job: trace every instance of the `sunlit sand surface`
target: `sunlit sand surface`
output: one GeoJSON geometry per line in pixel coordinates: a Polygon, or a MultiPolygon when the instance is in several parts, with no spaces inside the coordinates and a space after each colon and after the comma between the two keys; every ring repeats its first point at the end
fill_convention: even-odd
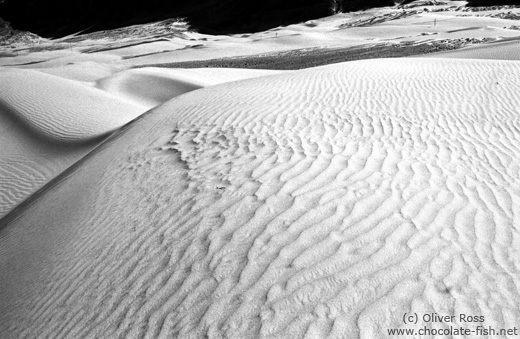
{"type": "Polygon", "coordinates": [[[146,44],[147,36],[82,40],[69,49],[39,50],[18,46],[0,61],[0,184],[0,333],[7,338],[387,338],[389,329],[458,327],[512,329],[520,323],[520,95],[520,68],[517,39],[517,19],[504,19],[498,14],[519,9],[466,12],[459,1],[452,5],[395,7],[345,14],[253,34],[209,37],[182,29],[172,37],[146,44]],[[319,49],[384,44],[426,44],[432,42],[468,47],[423,56],[353,61],[294,71],[209,68],[189,69],[145,67],[173,62],[276,53],[302,48],[319,49]],[[454,316],[454,321],[412,325],[403,323],[403,314],[454,316]],[[460,319],[460,314],[483,317],[474,324],[460,319]]]}

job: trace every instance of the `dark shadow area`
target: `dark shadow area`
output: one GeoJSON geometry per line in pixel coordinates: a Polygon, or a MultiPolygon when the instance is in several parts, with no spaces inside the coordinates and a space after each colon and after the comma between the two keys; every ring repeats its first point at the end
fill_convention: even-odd
{"type": "MultiPolygon", "coordinates": [[[[327,16],[337,12],[349,12],[384,6],[392,6],[397,3],[406,4],[411,0],[265,0],[261,1],[239,0],[193,0],[189,1],[153,0],[85,0],[80,1],[58,0],[39,1],[33,0],[0,0],[0,16],[8,23],[2,25],[16,30],[29,31],[47,38],[57,38],[80,32],[88,33],[175,18],[186,18],[192,28],[202,33],[211,34],[250,33],[327,16]]],[[[520,5],[520,0],[469,0],[468,6],[520,5]]]]}
{"type": "Polygon", "coordinates": [[[47,38],[58,38],[74,33],[104,30],[174,18],[186,18],[194,30],[209,34],[252,33],[275,27],[323,17],[333,14],[335,4],[341,1],[342,12],[367,9],[372,7],[394,5],[394,1],[388,0],[265,0],[261,1],[239,0],[193,0],[189,1],[153,0],[85,0],[81,1],[59,0],[38,1],[34,0],[0,0],[0,16],[11,24],[13,28],[32,32],[47,38]]]}
{"type": "Polygon", "coordinates": [[[520,6],[520,0],[469,0],[467,4],[467,6],[471,7],[494,6],[513,5],[520,6]]]}
{"type": "Polygon", "coordinates": [[[144,65],[135,68],[148,67],[181,68],[203,68],[207,67],[216,68],[238,68],[259,69],[282,70],[295,70],[308,68],[343,62],[379,58],[392,58],[414,56],[456,49],[463,47],[464,45],[460,43],[432,42],[431,43],[411,44],[389,44],[329,49],[293,50],[288,52],[274,53],[267,55],[223,58],[207,60],[144,65]]]}

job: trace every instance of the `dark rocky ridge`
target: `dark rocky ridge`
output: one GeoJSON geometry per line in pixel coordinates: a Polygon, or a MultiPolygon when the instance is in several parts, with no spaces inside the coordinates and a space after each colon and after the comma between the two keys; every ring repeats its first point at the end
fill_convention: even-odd
{"type": "MultiPolygon", "coordinates": [[[[334,0],[264,0],[260,1],[242,0],[195,0],[185,1],[159,0],[84,0],[80,1],[62,0],[39,1],[35,0],[4,0],[0,5],[0,16],[11,23],[15,29],[30,31],[44,37],[58,37],[82,31],[89,32],[108,29],[178,17],[186,17],[192,27],[204,33],[215,34],[242,33],[260,31],[281,25],[285,25],[326,16],[332,13],[331,6],[334,0]]],[[[377,6],[394,5],[393,0],[354,0],[350,6],[345,5],[345,10],[362,9],[377,6]]]]}
{"type": "Polygon", "coordinates": [[[38,42],[43,40],[42,38],[32,33],[16,30],[12,28],[9,22],[5,21],[0,17],[0,46],[5,45],[10,45],[14,43],[31,43],[38,42]]]}
{"type": "MultiPolygon", "coordinates": [[[[266,0],[259,1],[243,0],[193,0],[187,1],[163,0],[81,0],[77,1],[67,0],[0,0],[0,17],[10,22],[15,29],[32,32],[47,38],[55,38],[78,32],[92,32],[180,17],[186,17],[192,28],[204,33],[215,34],[244,33],[260,31],[275,27],[331,15],[333,11],[347,12],[382,6],[390,6],[396,3],[403,3],[403,0],[266,0]]],[[[517,4],[520,0],[469,0],[469,6],[483,6],[511,4],[517,4]]],[[[405,4],[412,0],[405,0],[405,4]]]]}

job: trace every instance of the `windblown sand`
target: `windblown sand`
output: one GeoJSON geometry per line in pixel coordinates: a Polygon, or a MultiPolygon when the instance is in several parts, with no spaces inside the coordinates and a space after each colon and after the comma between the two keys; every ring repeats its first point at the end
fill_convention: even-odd
{"type": "Polygon", "coordinates": [[[0,69],[0,140],[2,141],[0,151],[0,218],[5,215],[50,180],[91,150],[100,139],[142,113],[142,109],[126,103],[99,90],[73,81],[31,70],[9,69],[0,69]]]}
{"type": "Polygon", "coordinates": [[[0,69],[0,162],[0,219],[56,176],[84,156],[111,133],[148,110],[174,97],[199,88],[220,83],[271,74],[280,72],[257,70],[237,70],[231,73],[221,69],[185,70],[158,70],[153,68],[118,71],[109,67],[81,63],[75,66],[68,65],[40,70],[0,69]]]}
{"type": "Polygon", "coordinates": [[[454,58],[483,59],[500,60],[520,60],[520,39],[509,40],[478,46],[473,46],[459,50],[446,52],[436,53],[431,57],[454,58]]]}
{"type": "MultiPolygon", "coordinates": [[[[468,11],[463,2],[415,2],[407,5],[342,14],[253,34],[212,37],[189,31],[180,21],[173,26],[157,23],[27,45],[0,46],[0,338],[387,338],[389,329],[491,328],[520,330],[520,78],[519,47],[520,7],[468,11]],[[427,58],[379,59],[343,63],[297,71],[204,68],[198,69],[154,68],[149,65],[193,67],[271,67],[291,69],[360,58],[398,56],[465,47],[458,50],[433,54],[427,58]],[[403,314],[454,316],[455,322],[403,324],[403,314]],[[485,317],[477,324],[460,321],[460,314],[485,317]]],[[[485,338],[475,334],[458,338],[485,338]]]]}
{"type": "MultiPolygon", "coordinates": [[[[515,61],[442,59],[391,59],[352,62],[222,84],[187,93],[165,103],[119,131],[17,213],[0,229],[0,333],[7,338],[385,338],[388,328],[403,328],[403,313],[485,316],[484,327],[509,328],[520,325],[520,252],[520,118],[520,64],[515,61]]],[[[475,328],[476,324],[456,322],[440,324],[475,328]]]]}

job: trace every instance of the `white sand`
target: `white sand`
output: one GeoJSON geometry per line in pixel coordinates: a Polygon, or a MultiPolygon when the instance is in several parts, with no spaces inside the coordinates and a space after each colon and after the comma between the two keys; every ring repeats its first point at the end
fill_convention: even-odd
{"type": "Polygon", "coordinates": [[[476,59],[508,60],[520,60],[520,40],[515,40],[509,41],[502,41],[489,44],[473,46],[457,50],[438,53],[434,53],[429,57],[453,58],[476,59]]]}
{"type": "Polygon", "coordinates": [[[35,132],[52,139],[63,142],[75,142],[82,141],[103,136],[133,119],[142,113],[141,109],[117,99],[100,90],[82,85],[73,81],[29,70],[13,69],[3,69],[0,74],[3,80],[0,84],[1,102],[2,110],[13,112],[21,120],[32,128],[35,132]]]}
{"type": "Polygon", "coordinates": [[[94,147],[95,143],[90,142],[79,144],[59,143],[40,136],[29,129],[27,125],[15,116],[0,109],[0,218],[6,214],[51,179],[78,160],[94,147]]]}
{"type": "Polygon", "coordinates": [[[143,110],[136,106],[128,104],[102,91],[77,82],[30,70],[4,69],[0,71],[0,137],[1,144],[0,155],[0,218],[58,174],[83,156],[99,142],[103,137],[141,114],[143,110]]]}
{"type": "Polygon", "coordinates": [[[36,51],[18,45],[10,49],[17,57],[0,57],[0,115],[0,219],[0,292],[0,338],[386,338],[388,328],[420,328],[429,324],[403,325],[403,313],[456,315],[456,323],[431,323],[431,328],[464,327],[520,328],[520,163],[520,69],[517,38],[519,20],[484,17],[504,11],[464,12],[456,8],[462,1],[445,5],[379,9],[339,15],[253,34],[211,37],[189,31],[150,43],[132,44],[132,38],[91,40],[71,44],[68,50],[36,51]],[[498,42],[421,58],[360,61],[291,72],[245,70],[130,68],[150,64],[286,51],[295,49],[359,46],[380,43],[412,43],[465,38],[498,42]],[[483,323],[460,322],[460,314],[485,316],[483,323]]]}
{"type": "Polygon", "coordinates": [[[520,128],[518,116],[520,81],[520,63],[509,61],[426,59],[391,59],[354,62],[218,85],[188,93],[166,103],[123,130],[30,205],[0,232],[0,271],[5,272],[0,291],[0,329],[10,337],[95,338],[104,337],[147,338],[255,337],[270,338],[383,338],[389,328],[421,328],[402,324],[403,313],[456,315],[455,323],[433,324],[433,329],[445,326],[512,328],[520,323],[519,265],[520,185],[520,128]],[[475,324],[458,321],[460,314],[484,316],[484,323],[475,324]]]}
{"type": "Polygon", "coordinates": [[[0,69],[0,127],[2,146],[0,153],[0,180],[2,184],[0,194],[0,217],[2,217],[53,178],[87,153],[104,137],[148,110],[180,94],[209,85],[281,72],[257,70],[237,70],[231,73],[221,69],[187,70],[162,70],[150,68],[120,71],[113,67],[81,62],[77,64],[45,68],[38,71],[18,69],[0,69]]]}
{"type": "Polygon", "coordinates": [[[239,69],[231,71],[224,69],[165,69],[149,67],[148,68],[132,69],[119,72],[111,76],[101,79],[97,81],[97,87],[122,99],[147,109],[152,108],[178,95],[204,87],[226,82],[239,80],[266,75],[282,73],[280,71],[258,70],[239,69]]]}

